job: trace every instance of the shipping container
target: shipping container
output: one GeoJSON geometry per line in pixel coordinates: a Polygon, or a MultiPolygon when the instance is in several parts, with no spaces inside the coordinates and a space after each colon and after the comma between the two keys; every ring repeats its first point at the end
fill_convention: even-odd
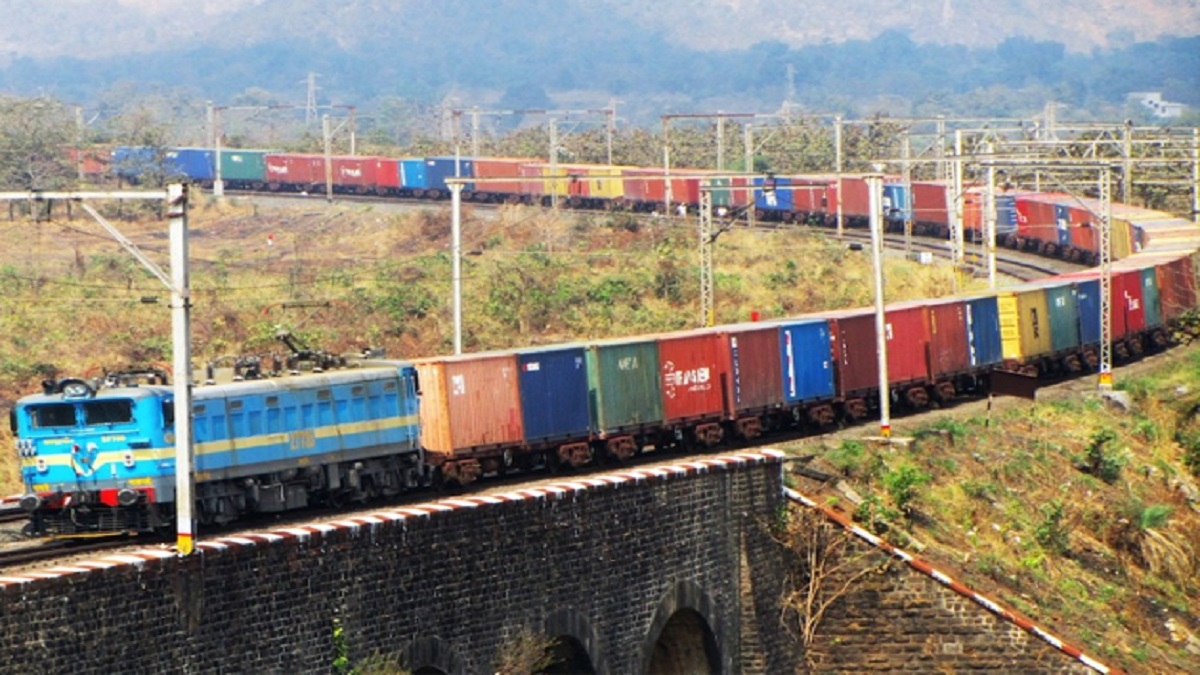
{"type": "Polygon", "coordinates": [[[779,323],[777,342],[782,380],[784,401],[793,404],[833,398],[836,393],[830,327],[825,319],[787,321],[779,323]]]}
{"type": "Polygon", "coordinates": [[[202,148],[175,148],[166,151],[164,164],[165,170],[164,180],[184,178],[207,186],[211,186],[214,176],[215,163],[213,150],[202,148]]]}
{"type": "Polygon", "coordinates": [[[135,184],[148,180],[153,181],[162,177],[163,173],[163,158],[155,148],[144,146],[118,146],[112,151],[111,164],[112,170],[119,179],[135,184]]]}
{"type": "Polygon", "coordinates": [[[526,442],[533,445],[572,440],[587,440],[591,429],[587,368],[585,349],[580,345],[563,345],[519,350],[517,354],[518,376],[522,417],[526,442]]]}
{"type": "Polygon", "coordinates": [[[472,195],[463,194],[465,199],[487,202],[503,202],[512,200],[522,194],[520,178],[522,165],[535,163],[539,160],[525,158],[473,158],[473,177],[483,179],[498,179],[513,178],[513,180],[504,180],[496,182],[475,182],[472,195]]]}
{"type": "Polygon", "coordinates": [[[728,361],[722,357],[724,345],[721,335],[711,331],[686,331],[656,335],[659,352],[663,417],[669,425],[689,420],[723,418],[724,391],[730,386],[729,375],[721,366],[728,361]]]}
{"type": "MultiPolygon", "coordinates": [[[[725,414],[734,418],[740,413],[755,413],[782,406],[784,402],[781,366],[779,355],[780,347],[779,328],[776,324],[751,323],[718,327],[714,329],[721,337],[724,342],[721,356],[724,361],[720,370],[728,374],[730,383],[725,392],[725,414]]],[[[827,352],[829,346],[826,338],[825,348],[827,352]]]]}
{"type": "Polygon", "coordinates": [[[1052,340],[1048,317],[1049,311],[1044,290],[1037,286],[1024,285],[1011,289],[1006,289],[997,294],[997,300],[1004,359],[1027,363],[1052,352],[1052,340]]]}
{"type": "Polygon", "coordinates": [[[418,373],[421,392],[420,409],[422,424],[421,443],[430,452],[453,458],[478,450],[522,444],[523,438],[522,414],[516,354],[511,352],[489,352],[485,353],[417,360],[414,364],[418,373]]]}
{"type": "Polygon", "coordinates": [[[377,194],[384,195],[398,192],[400,187],[397,160],[370,156],[331,156],[333,188],[339,192],[361,194],[377,194]]]}
{"type": "Polygon", "coordinates": [[[1003,354],[997,298],[993,295],[979,296],[965,299],[965,307],[968,332],[968,349],[970,365],[974,368],[982,368],[1002,362],[1003,354]]]}
{"type": "Polygon", "coordinates": [[[1112,277],[1113,307],[1115,312],[1123,311],[1126,333],[1122,334],[1134,335],[1144,331],[1146,327],[1145,304],[1142,295],[1142,281],[1140,269],[1118,270],[1114,269],[1112,277]]]}
{"type": "Polygon", "coordinates": [[[769,213],[774,212],[785,214],[792,212],[794,208],[793,190],[788,189],[791,184],[791,178],[784,176],[778,176],[769,178],[759,177],[754,178],[754,185],[761,187],[756,193],[756,208],[769,213]]]}
{"type": "Polygon", "coordinates": [[[1081,346],[1099,345],[1101,340],[1100,283],[1098,279],[1076,279],[1072,281],[1075,290],[1081,346]]]}
{"type": "Polygon", "coordinates": [[[611,435],[624,431],[632,431],[648,425],[660,426],[663,419],[660,367],[656,340],[645,337],[597,342],[589,345],[586,351],[594,429],[601,435],[611,435]]]}
{"type": "MultiPolygon", "coordinates": [[[[424,159],[425,169],[424,174],[425,182],[423,193],[416,196],[433,199],[447,198],[450,194],[446,181],[448,178],[463,177],[470,178],[473,174],[473,159],[465,157],[444,156],[442,157],[428,157],[424,159]]],[[[472,184],[466,183],[463,190],[474,190],[472,184]]]]}
{"type": "Polygon", "coordinates": [[[421,196],[429,185],[424,158],[404,158],[398,160],[399,180],[402,194],[416,196],[421,196]]]}
{"type": "Polygon", "coordinates": [[[219,171],[222,179],[229,188],[236,189],[260,189],[266,185],[266,173],[265,156],[270,151],[264,150],[224,149],[220,152],[220,162],[219,171]]]}
{"type": "Polygon", "coordinates": [[[921,231],[928,231],[928,226],[934,226],[938,228],[946,228],[950,225],[949,214],[952,207],[952,186],[945,181],[916,181],[911,184],[913,203],[913,215],[914,221],[926,227],[921,231]]]}
{"type": "MultiPolygon", "coordinates": [[[[844,396],[879,386],[879,374],[874,311],[870,309],[853,309],[834,312],[828,315],[833,346],[833,355],[837,364],[838,394],[844,396]]],[[[924,382],[929,380],[929,329],[928,310],[923,306],[910,306],[887,310],[885,317],[888,373],[888,380],[891,386],[912,382],[924,382]]]]}
{"type": "Polygon", "coordinates": [[[650,168],[632,168],[625,171],[623,177],[623,192],[628,200],[638,205],[641,210],[661,209],[665,199],[665,188],[664,173],[662,169],[650,168]]]}
{"type": "Polygon", "coordinates": [[[273,190],[290,190],[305,191],[322,189],[326,182],[325,159],[324,155],[288,154],[272,154],[265,155],[264,160],[268,185],[273,190]]]}
{"type": "Polygon", "coordinates": [[[834,192],[833,210],[836,214],[837,204],[836,200],[839,193],[844,218],[860,226],[865,226],[869,223],[870,209],[870,192],[865,179],[861,176],[843,175],[837,183],[837,188],[834,192]]]}
{"type": "Polygon", "coordinates": [[[899,309],[911,309],[924,306],[927,310],[929,325],[929,356],[930,376],[934,378],[944,378],[968,371],[971,366],[967,318],[967,301],[962,298],[940,298],[899,303],[888,306],[889,315],[899,309]]]}
{"type": "Polygon", "coordinates": [[[1163,322],[1160,307],[1160,292],[1158,287],[1157,270],[1154,266],[1150,266],[1140,270],[1142,289],[1143,308],[1145,319],[1145,323],[1148,328],[1153,328],[1161,326],[1163,322]]]}
{"type": "Polygon", "coordinates": [[[1076,292],[1073,284],[1065,280],[1051,280],[1037,283],[1045,290],[1048,311],[1048,319],[1051,335],[1051,349],[1056,353],[1076,350],[1080,345],[1080,333],[1076,292]]]}
{"type": "Polygon", "coordinates": [[[911,214],[911,186],[903,183],[888,183],[883,186],[883,211],[885,220],[891,229],[902,229],[906,220],[911,214]]]}
{"type": "Polygon", "coordinates": [[[1189,309],[1196,307],[1197,297],[1195,285],[1196,277],[1194,270],[1194,254],[1172,256],[1158,267],[1158,285],[1160,296],[1160,313],[1164,322],[1174,320],[1189,309]]]}

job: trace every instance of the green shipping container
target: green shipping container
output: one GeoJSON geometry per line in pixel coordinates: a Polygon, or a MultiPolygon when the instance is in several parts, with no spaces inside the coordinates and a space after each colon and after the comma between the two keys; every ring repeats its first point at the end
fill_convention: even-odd
{"type": "Polygon", "coordinates": [[[1160,308],[1160,293],[1158,287],[1157,270],[1154,266],[1141,270],[1143,304],[1146,327],[1156,327],[1162,325],[1162,318],[1160,308]]]}
{"type": "Polygon", "coordinates": [[[653,339],[601,341],[590,345],[586,352],[589,386],[589,394],[594,428],[601,433],[613,433],[639,426],[662,423],[663,417],[660,373],[657,341],[653,339]]]}
{"type": "Polygon", "coordinates": [[[220,171],[222,179],[226,182],[244,184],[261,183],[265,182],[265,156],[269,151],[261,150],[227,149],[221,151],[221,158],[220,171]]]}
{"type": "Polygon", "coordinates": [[[1060,352],[1078,349],[1080,342],[1080,328],[1078,320],[1077,301],[1073,284],[1060,282],[1053,285],[1047,284],[1045,289],[1051,335],[1051,349],[1055,352],[1060,352]]]}
{"type": "MultiPolygon", "coordinates": [[[[729,189],[714,189],[712,192],[712,204],[714,208],[723,206],[728,207],[732,204],[731,193],[729,189]]],[[[708,183],[714,187],[726,187],[731,185],[731,179],[727,178],[715,178],[708,179],[708,183]]]]}

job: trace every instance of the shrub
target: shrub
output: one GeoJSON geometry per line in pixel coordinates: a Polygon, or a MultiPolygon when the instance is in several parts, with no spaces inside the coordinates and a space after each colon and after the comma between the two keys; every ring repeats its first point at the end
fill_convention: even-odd
{"type": "Polygon", "coordinates": [[[1035,538],[1042,547],[1057,554],[1065,554],[1069,549],[1069,538],[1068,531],[1063,522],[1065,514],[1064,504],[1059,500],[1055,500],[1047,504],[1042,505],[1041,510],[1043,517],[1042,521],[1036,526],[1034,533],[1035,538]]]}
{"type": "Polygon", "coordinates": [[[911,515],[914,509],[914,503],[918,500],[920,487],[932,480],[932,476],[917,467],[910,464],[904,464],[887,473],[883,477],[883,484],[896,508],[905,515],[911,515]]]}

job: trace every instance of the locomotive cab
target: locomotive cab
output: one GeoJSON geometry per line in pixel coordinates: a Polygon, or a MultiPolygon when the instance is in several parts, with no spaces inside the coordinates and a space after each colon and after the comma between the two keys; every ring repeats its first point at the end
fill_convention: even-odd
{"type": "Polygon", "coordinates": [[[171,389],[113,381],[108,388],[77,379],[43,382],[43,393],[22,398],[12,412],[10,422],[14,429],[25,491],[20,504],[30,515],[29,535],[70,536],[150,530],[163,524],[155,506],[164,490],[174,490],[170,481],[174,465],[169,441],[173,424],[171,389]]]}

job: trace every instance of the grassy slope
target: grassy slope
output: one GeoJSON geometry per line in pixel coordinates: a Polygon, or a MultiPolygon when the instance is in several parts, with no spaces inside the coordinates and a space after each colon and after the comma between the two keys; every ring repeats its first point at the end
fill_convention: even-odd
{"type": "Polygon", "coordinates": [[[1200,420],[1200,343],[1155,357],[1118,373],[1117,388],[1130,394],[1134,404],[1128,412],[1104,403],[1094,392],[1094,378],[1044,390],[1036,403],[1002,398],[989,413],[985,401],[967,404],[916,419],[896,421],[896,435],[918,439],[907,449],[882,448],[861,440],[876,429],[869,425],[843,432],[839,439],[802,442],[791,448],[798,454],[817,454],[814,466],[846,476],[846,483],[867,505],[856,504],[840,489],[803,485],[866,522],[872,514],[883,519],[876,529],[964,579],[967,583],[1035,619],[1102,661],[1139,673],[1196,672],[1200,667],[1200,420]]]}

